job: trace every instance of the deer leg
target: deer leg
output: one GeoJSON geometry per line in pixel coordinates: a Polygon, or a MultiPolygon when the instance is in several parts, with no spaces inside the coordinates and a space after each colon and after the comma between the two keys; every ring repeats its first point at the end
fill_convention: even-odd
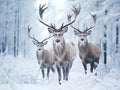
{"type": "Polygon", "coordinates": [[[59,66],[57,64],[56,68],[57,67],[58,76],[59,84],[61,84],[60,80],[61,82],[61,70],[59,66]]]}
{"type": "Polygon", "coordinates": [[[86,75],[87,73],[87,65],[83,62],[82,62],[85,72],[86,75]]]}
{"type": "Polygon", "coordinates": [[[50,68],[47,68],[47,78],[49,78],[49,76],[50,68]]]}
{"type": "Polygon", "coordinates": [[[96,58],[94,62],[94,69],[96,69],[99,63],[99,58],[96,58]]]}
{"type": "Polygon", "coordinates": [[[99,63],[99,58],[100,57],[96,58],[94,64],[95,76],[97,76],[97,67],[99,63]]]}
{"type": "Polygon", "coordinates": [[[68,65],[66,69],[66,82],[68,79],[69,72],[70,70],[71,64],[68,64],[68,65]]]}
{"type": "Polygon", "coordinates": [[[66,72],[65,67],[62,67],[63,71],[63,80],[65,80],[65,78],[66,74],[65,76],[66,72]]]}
{"type": "Polygon", "coordinates": [[[42,74],[44,80],[45,75],[44,72],[44,68],[41,64],[40,67],[42,74]]]}
{"type": "Polygon", "coordinates": [[[55,68],[54,70],[53,65],[51,68],[52,72],[55,72],[55,68]]]}
{"type": "Polygon", "coordinates": [[[41,69],[42,75],[44,80],[45,74],[44,73],[44,69],[41,69]]]}
{"type": "Polygon", "coordinates": [[[91,68],[90,69],[91,73],[93,73],[94,63],[94,62],[93,60],[90,64],[91,68]]]}
{"type": "Polygon", "coordinates": [[[71,69],[73,61],[72,63],[71,61],[70,68],[71,69]]]}
{"type": "Polygon", "coordinates": [[[63,73],[64,77],[63,76],[64,80],[67,80],[67,74],[68,70],[67,70],[69,63],[68,61],[64,61],[64,69],[63,73]]]}

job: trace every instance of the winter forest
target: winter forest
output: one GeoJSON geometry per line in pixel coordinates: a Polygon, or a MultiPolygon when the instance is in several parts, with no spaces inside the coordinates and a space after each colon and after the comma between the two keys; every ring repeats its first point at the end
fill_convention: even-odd
{"type": "MultiPolygon", "coordinates": [[[[120,90],[120,69],[119,71],[120,65],[120,0],[0,0],[0,60],[0,90],[43,90],[41,89],[48,90],[106,90],[120,90]],[[87,75],[86,72],[85,67],[83,64],[84,61],[79,56],[79,55],[85,55],[84,49],[81,49],[84,53],[81,54],[78,43],[81,37],[78,32],[82,34],[91,34],[87,37],[87,41],[92,43],[95,45],[99,45],[101,52],[99,62],[97,69],[97,76],[94,69],[92,74],[91,71],[91,63],[87,65],[87,75]],[[69,52],[68,57],[72,58],[74,51],[77,51],[73,61],[66,62],[61,65],[59,57],[61,61],[62,56],[58,57],[53,47],[58,45],[53,43],[55,38],[60,36],[61,35],[67,44],[65,50],[69,52]],[[42,52],[35,52],[42,49],[37,47],[44,47],[44,51],[48,51],[49,56],[48,58],[45,52],[46,58],[50,59],[55,60],[52,64],[46,66],[50,66],[49,79],[47,74],[48,70],[45,67],[45,77],[43,74],[44,66],[45,65],[41,66],[41,62],[37,59],[43,56],[37,55],[42,52]],[[77,14],[74,22],[66,27],[62,27],[61,24],[65,25],[69,23],[74,20],[75,14],[74,16],[75,11],[78,6],[80,7],[80,11],[78,15],[77,14]],[[42,15],[42,19],[40,16],[40,12],[39,9],[40,5],[45,5],[42,15]],[[52,31],[52,29],[58,29],[59,27],[62,31],[62,34],[59,34],[59,36],[55,36],[59,31],[52,31]],[[85,30],[93,25],[95,22],[95,26],[87,33],[85,33],[85,30]],[[68,79],[65,75],[66,80],[63,80],[64,76],[64,72],[69,72],[68,79]],[[64,71],[64,65],[69,65],[70,68],[64,71]],[[69,22],[67,15],[72,14],[71,20],[69,22]],[[60,82],[59,72],[61,67],[61,73],[62,77],[60,82]],[[44,21],[47,24],[52,26],[50,27],[45,25],[40,21],[44,21]],[[71,46],[69,49],[69,45],[72,41],[73,50],[71,46]],[[91,15],[96,15],[96,18],[92,18],[91,15]],[[52,35],[54,36],[48,39],[45,39],[52,35]]],[[[95,50],[95,46],[93,46],[91,50],[95,50]]],[[[95,51],[94,57],[97,53],[95,51]]],[[[60,55],[64,53],[63,51],[60,55]]]]}

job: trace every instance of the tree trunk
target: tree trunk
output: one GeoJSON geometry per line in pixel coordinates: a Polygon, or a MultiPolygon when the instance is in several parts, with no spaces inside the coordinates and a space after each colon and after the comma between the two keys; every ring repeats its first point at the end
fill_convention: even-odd
{"type": "Polygon", "coordinates": [[[116,29],[116,53],[118,53],[119,45],[119,28],[117,24],[116,29]]]}
{"type": "Polygon", "coordinates": [[[106,31],[104,33],[104,40],[103,44],[104,56],[104,64],[108,63],[107,62],[107,32],[106,34],[107,30],[107,26],[105,24],[104,27],[106,31]]]}

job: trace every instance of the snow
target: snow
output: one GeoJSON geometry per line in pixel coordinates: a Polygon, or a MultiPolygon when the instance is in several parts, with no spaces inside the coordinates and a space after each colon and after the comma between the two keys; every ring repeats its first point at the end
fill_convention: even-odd
{"type": "MultiPolygon", "coordinates": [[[[0,72],[0,90],[40,90],[44,89],[45,90],[85,90],[89,89],[90,90],[102,90],[100,89],[107,90],[119,90],[120,88],[120,84],[119,86],[120,80],[120,70],[116,68],[112,68],[112,69],[107,71],[107,69],[103,66],[105,65],[100,65],[98,69],[98,76],[95,76],[94,73],[92,75],[89,71],[89,69],[88,68],[88,73],[86,76],[84,73],[83,67],[81,67],[78,69],[74,70],[76,64],[73,64],[73,66],[70,73],[69,80],[67,81],[62,81],[62,83],[60,86],[58,83],[57,76],[57,72],[54,73],[50,72],[50,76],[48,80],[48,78],[43,79],[41,73],[42,72],[39,72],[39,65],[38,66],[37,60],[24,58],[22,57],[15,58],[11,56],[7,56],[5,57],[1,56],[2,58],[0,64],[1,64],[0,67],[1,71],[0,72]],[[36,77],[38,73],[38,76],[36,79],[36,77]]],[[[80,65],[80,59],[78,62],[76,59],[75,63],[79,62],[80,65]]]]}
{"type": "MultiPolygon", "coordinates": [[[[0,1],[0,6],[3,10],[0,10],[0,62],[0,90],[120,90],[120,54],[120,46],[118,49],[118,53],[115,53],[116,49],[116,36],[115,38],[116,32],[116,25],[118,25],[119,29],[119,36],[120,34],[120,0],[60,0],[62,1],[55,0],[25,0],[27,1],[21,0],[14,0],[8,1],[10,0],[3,0],[5,1],[0,1]],[[100,43],[103,52],[103,48],[102,43],[107,40],[107,49],[108,56],[106,67],[103,63],[103,54],[102,54],[98,68],[98,76],[95,76],[94,73],[90,73],[89,68],[90,70],[89,64],[88,67],[88,74],[86,75],[84,74],[84,70],[80,58],[79,60],[78,51],[77,52],[77,56],[70,71],[69,80],[67,81],[63,81],[62,79],[62,83],[60,86],[58,83],[58,78],[57,71],[54,73],[50,72],[50,76],[48,80],[48,78],[43,79],[39,68],[35,54],[36,52],[36,46],[34,46],[31,39],[28,39],[26,31],[28,25],[30,24],[33,28],[31,32],[37,39],[42,40],[48,36],[49,34],[46,27],[38,22],[38,8],[40,3],[45,4],[46,4],[50,7],[45,12],[44,20],[48,22],[45,23],[55,23],[58,28],[60,27],[62,22],[67,23],[66,13],[70,13],[71,5],[77,4],[80,3],[82,8],[79,17],[78,15],[78,19],[73,25],[80,28],[80,30],[84,30],[86,27],[91,25],[92,21],[91,17],[90,17],[89,13],[96,14],[97,14],[97,21],[96,26],[92,31],[92,33],[88,38],[90,41],[100,43]],[[20,31],[19,42],[19,55],[15,58],[13,54],[14,43],[13,45],[14,37],[14,31],[17,29],[21,30],[20,31]],[[19,29],[14,22],[16,19],[14,11],[15,11],[17,6],[15,1],[19,1],[20,5],[20,18],[19,29]],[[5,38],[7,38],[6,43],[5,43],[7,47],[6,51],[3,53],[1,51],[2,45],[4,41],[5,38]],[[105,31],[107,33],[107,37],[106,39],[102,36],[105,31]],[[104,28],[104,25],[106,25],[107,29],[104,28]],[[7,8],[6,6],[8,2],[8,6],[7,8]],[[107,11],[107,14],[105,14],[105,11],[107,11]],[[9,9],[7,12],[8,7],[9,9]],[[6,18],[4,19],[1,18],[6,18]],[[29,1],[29,5],[28,2],[29,1]]],[[[70,26],[68,31],[64,36],[67,42],[72,41],[73,41],[77,47],[78,38],[73,34],[73,30],[70,26]]],[[[50,48],[52,45],[52,41],[50,38],[48,45],[44,48],[50,48]]],[[[120,38],[119,41],[120,43],[120,38]]]]}

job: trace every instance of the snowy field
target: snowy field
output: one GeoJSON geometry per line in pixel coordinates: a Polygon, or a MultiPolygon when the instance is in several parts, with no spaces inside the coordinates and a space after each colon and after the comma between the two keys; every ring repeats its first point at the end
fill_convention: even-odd
{"type": "MultiPolygon", "coordinates": [[[[0,12],[0,68],[0,90],[120,90],[120,36],[120,21],[120,0],[60,0],[60,2],[57,0],[0,0],[0,8],[2,8],[0,12]],[[49,23],[56,23],[57,27],[61,25],[62,22],[66,23],[67,21],[66,15],[71,9],[72,5],[80,3],[81,5],[81,11],[77,21],[73,25],[80,28],[82,30],[91,25],[92,21],[89,13],[96,14],[97,16],[97,20],[95,28],[92,30],[92,34],[88,38],[88,40],[101,44],[102,53],[99,66],[98,67],[98,74],[96,77],[93,72],[91,74],[89,70],[90,68],[88,64],[88,74],[85,76],[84,71],[81,61],[78,56],[78,51],[77,56],[70,71],[69,80],[64,82],[62,79],[62,83],[63,84],[59,85],[57,71],[54,73],[50,71],[50,77],[43,79],[40,71],[39,73],[39,66],[35,54],[36,48],[33,44],[31,39],[28,39],[27,32],[27,26],[30,24],[33,28],[32,34],[34,34],[36,38],[41,40],[49,35],[47,28],[43,25],[38,22],[38,8],[40,3],[46,4],[50,7],[46,10],[44,19],[49,23]],[[104,50],[103,45],[107,40],[107,61],[106,68],[103,62],[104,62],[103,55],[104,50]],[[1,52],[2,47],[7,48],[3,55],[1,52]],[[108,35],[105,39],[104,34],[108,35]],[[19,54],[16,57],[16,51],[19,54]],[[116,33],[118,29],[118,35],[116,33]],[[18,10],[20,12],[15,12],[18,10]],[[116,44],[116,39],[118,40],[116,44]],[[19,46],[16,45],[19,44],[19,46]],[[105,27],[106,24],[106,29],[105,27]]],[[[78,36],[77,38],[73,33],[73,29],[70,27],[68,32],[64,36],[66,41],[74,41],[77,49],[78,36]]],[[[49,48],[53,45],[49,41],[46,48],[49,48]]]]}
{"type": "Polygon", "coordinates": [[[86,75],[85,76],[84,71],[81,63],[80,60],[74,62],[76,63],[74,63],[70,73],[69,80],[67,81],[62,81],[62,84],[60,85],[58,84],[57,77],[57,72],[54,73],[50,72],[50,76],[48,80],[48,78],[42,79],[41,72],[40,73],[39,71],[39,67],[36,60],[32,60],[21,58],[22,57],[16,58],[9,56],[5,57],[1,56],[0,59],[0,90],[89,90],[120,90],[120,70],[116,68],[113,68],[110,70],[104,67],[104,65],[100,64],[98,70],[98,76],[94,76],[96,75],[90,73],[88,68],[88,74],[86,75]],[[75,71],[76,65],[79,65],[81,66],[76,69],[75,71]],[[38,77],[36,79],[37,74],[38,74],[38,77]],[[101,67],[103,68],[100,68],[101,67]],[[38,73],[39,72],[39,75],[38,73]]]}

